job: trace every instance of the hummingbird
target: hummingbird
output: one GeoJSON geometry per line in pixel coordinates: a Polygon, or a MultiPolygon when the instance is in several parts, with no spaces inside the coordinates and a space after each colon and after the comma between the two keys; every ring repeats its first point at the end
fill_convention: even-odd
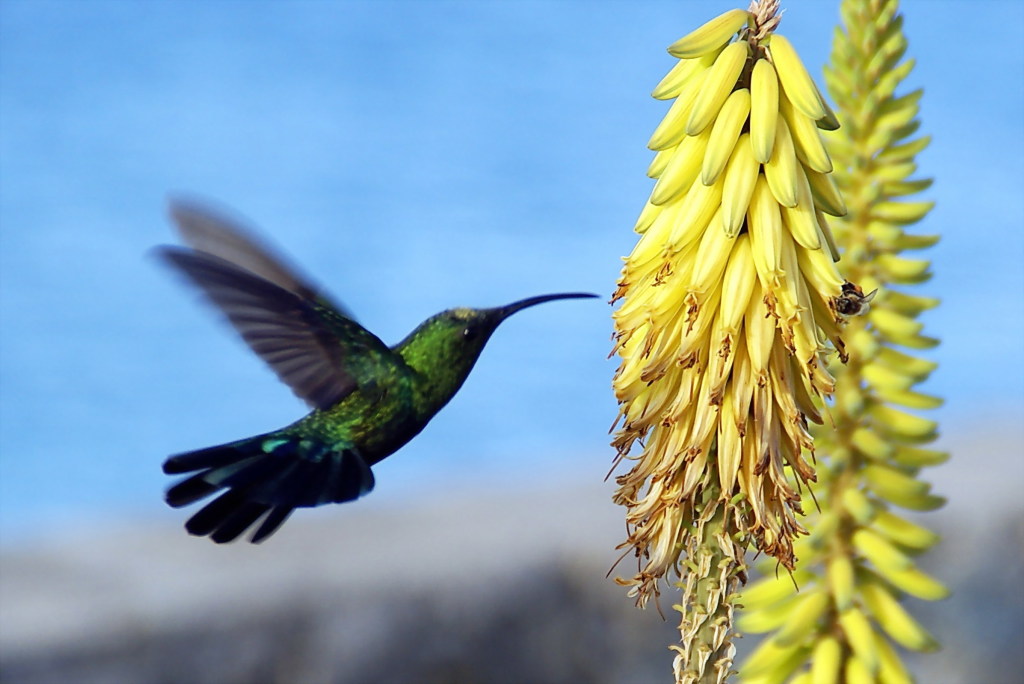
{"type": "Polygon", "coordinates": [[[187,247],[158,246],[156,256],[188,279],[217,307],[247,344],[312,411],[284,428],[248,438],[171,456],[162,465],[166,475],[190,474],[166,489],[166,503],[177,509],[218,494],[185,523],[187,532],[220,543],[231,542],[253,527],[249,540],[258,544],[274,533],[297,508],[352,501],[372,491],[375,481],[371,467],[413,439],[460,389],[494,330],[507,318],[523,309],[554,300],[597,297],[586,293],[566,293],[535,296],[494,308],[453,308],[430,317],[391,348],[357,322],[351,314],[243,227],[199,203],[172,199],[169,213],[187,247]]]}

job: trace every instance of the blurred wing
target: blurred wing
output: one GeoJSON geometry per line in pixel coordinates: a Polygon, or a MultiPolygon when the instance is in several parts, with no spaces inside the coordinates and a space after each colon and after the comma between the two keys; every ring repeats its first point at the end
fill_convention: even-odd
{"type": "MultiPolygon", "coordinates": [[[[339,401],[362,384],[374,382],[368,374],[368,363],[394,355],[378,338],[357,323],[330,308],[321,300],[315,301],[213,254],[181,248],[158,247],[160,257],[195,283],[225,315],[246,342],[300,398],[317,408],[325,409],[339,401]]],[[[278,268],[271,260],[270,269],[278,268]]]]}
{"type": "Polygon", "coordinates": [[[258,276],[304,299],[322,302],[347,318],[355,319],[346,308],[326,299],[312,283],[268,248],[237,222],[222,215],[199,203],[180,199],[171,199],[169,208],[171,217],[184,241],[196,250],[218,257],[258,276]]]}

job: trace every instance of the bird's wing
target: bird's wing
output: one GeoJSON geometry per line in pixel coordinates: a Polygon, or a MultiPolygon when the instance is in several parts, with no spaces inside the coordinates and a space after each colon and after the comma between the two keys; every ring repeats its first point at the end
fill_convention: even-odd
{"type": "Polygon", "coordinates": [[[269,247],[237,221],[199,202],[182,199],[172,199],[169,204],[169,213],[183,240],[195,250],[221,258],[304,299],[320,302],[352,320],[357,320],[344,306],[328,300],[318,287],[269,247]]]}
{"type": "MultiPolygon", "coordinates": [[[[339,401],[358,387],[372,385],[378,376],[374,371],[382,361],[398,362],[402,361],[381,340],[354,321],[335,310],[312,290],[297,292],[248,269],[208,252],[175,247],[162,247],[157,250],[159,256],[194,282],[225,315],[246,342],[298,396],[316,408],[325,409],[339,401]]],[[[264,252],[260,252],[265,262],[253,267],[278,277],[291,274],[264,252]]],[[[302,288],[302,281],[294,281],[302,288]]]]}

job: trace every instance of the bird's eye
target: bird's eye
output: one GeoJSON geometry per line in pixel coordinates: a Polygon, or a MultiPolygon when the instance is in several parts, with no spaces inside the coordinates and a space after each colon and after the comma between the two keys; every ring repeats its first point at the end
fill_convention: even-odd
{"type": "Polygon", "coordinates": [[[476,326],[468,326],[462,331],[462,335],[464,339],[468,341],[473,339],[478,335],[478,330],[476,326]]]}

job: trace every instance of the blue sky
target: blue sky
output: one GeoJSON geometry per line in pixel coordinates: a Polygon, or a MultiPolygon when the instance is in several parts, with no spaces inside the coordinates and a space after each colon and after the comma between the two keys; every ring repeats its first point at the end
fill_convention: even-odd
{"type": "MultiPolygon", "coordinates": [[[[300,417],[305,409],[216,318],[147,255],[147,249],[174,240],[164,212],[169,192],[209,197],[248,218],[387,342],[396,342],[426,316],[453,305],[491,306],[539,293],[585,290],[608,294],[634,238],[629,230],[651,187],[645,142],[666,109],[648,94],[673,61],[663,49],[692,28],[733,5],[722,2],[55,2],[0,2],[0,531],[6,539],[75,519],[125,513],[152,518],[178,515],[162,510],[160,464],[166,455],[270,430],[300,417]]],[[[964,430],[989,414],[1019,420],[1024,407],[1024,283],[1021,193],[1024,188],[1024,50],[1004,29],[1024,23],[1021,2],[902,2],[915,69],[904,88],[925,87],[921,129],[935,140],[919,158],[920,174],[938,179],[928,194],[939,206],[915,231],[944,235],[931,251],[936,278],[918,291],[942,297],[944,306],[925,317],[929,332],[944,339],[932,356],[943,364],[928,388],[949,400],[938,413],[949,430],[964,430]]],[[[598,300],[548,304],[518,315],[497,332],[463,391],[415,442],[377,469],[380,503],[488,475],[530,482],[554,471],[599,480],[612,460],[605,433],[616,411],[610,391],[609,309],[598,300]]],[[[782,28],[814,72],[827,60],[838,2],[788,2],[782,28]]]]}

